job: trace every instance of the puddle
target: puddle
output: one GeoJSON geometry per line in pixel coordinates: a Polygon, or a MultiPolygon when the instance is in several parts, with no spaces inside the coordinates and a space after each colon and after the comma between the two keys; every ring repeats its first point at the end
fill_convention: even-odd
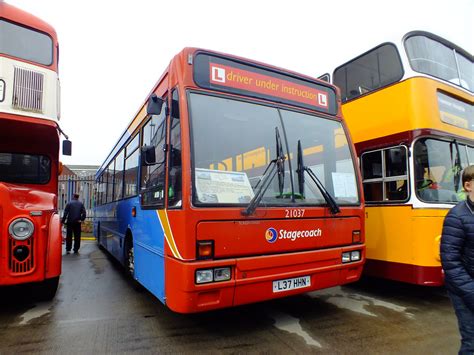
{"type": "Polygon", "coordinates": [[[279,329],[284,331],[298,335],[303,338],[306,343],[311,346],[315,346],[322,349],[322,345],[318,341],[311,337],[309,333],[308,333],[301,327],[299,319],[291,316],[287,314],[275,311],[273,311],[268,315],[275,320],[274,326],[279,329]]]}
{"type": "Polygon", "coordinates": [[[31,320],[41,317],[51,312],[52,305],[49,303],[39,303],[32,308],[28,310],[23,314],[19,317],[22,317],[22,321],[18,324],[20,325],[24,325],[28,324],[31,320]]]}
{"type": "Polygon", "coordinates": [[[309,297],[321,299],[340,308],[345,309],[372,317],[377,317],[377,314],[371,312],[366,309],[367,306],[380,306],[402,314],[411,319],[415,316],[411,313],[407,312],[407,307],[402,306],[389,302],[384,301],[368,296],[343,291],[340,287],[308,293],[309,297]]]}

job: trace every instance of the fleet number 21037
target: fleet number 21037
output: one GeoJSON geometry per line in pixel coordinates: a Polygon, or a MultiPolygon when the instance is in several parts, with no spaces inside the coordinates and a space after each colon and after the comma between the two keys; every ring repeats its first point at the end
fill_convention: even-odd
{"type": "Polygon", "coordinates": [[[285,218],[300,218],[304,217],[305,211],[304,209],[286,209],[285,212],[285,218]]]}

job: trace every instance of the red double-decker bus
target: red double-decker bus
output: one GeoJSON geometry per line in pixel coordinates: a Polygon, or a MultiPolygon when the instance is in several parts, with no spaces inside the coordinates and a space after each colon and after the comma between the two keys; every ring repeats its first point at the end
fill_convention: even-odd
{"type": "Polygon", "coordinates": [[[206,311],[297,294],[355,281],[359,278],[364,263],[364,208],[353,148],[341,116],[340,96],[334,86],[293,72],[242,58],[194,48],[187,48],[174,57],[151,93],[151,97],[139,110],[97,172],[97,205],[95,209],[94,228],[99,244],[123,264],[130,275],[174,311],[185,313],[206,311]]]}
{"type": "MultiPolygon", "coordinates": [[[[33,284],[36,296],[41,299],[51,299],[56,293],[61,272],[61,244],[60,219],[57,210],[57,199],[58,177],[60,171],[59,154],[60,150],[59,105],[58,44],[55,30],[48,24],[26,12],[0,1],[0,99],[0,286],[23,284],[33,284]]],[[[70,142],[66,140],[63,144],[63,154],[70,154],[70,142]]]]}

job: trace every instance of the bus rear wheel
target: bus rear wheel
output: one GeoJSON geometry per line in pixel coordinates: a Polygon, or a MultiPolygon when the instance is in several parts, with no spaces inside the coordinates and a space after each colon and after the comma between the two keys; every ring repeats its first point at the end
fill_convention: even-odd
{"type": "Polygon", "coordinates": [[[103,251],[105,250],[105,249],[101,243],[101,235],[100,224],[98,224],[97,229],[97,238],[96,236],[98,248],[103,251]]]}
{"type": "Polygon", "coordinates": [[[48,301],[53,299],[57,291],[59,283],[59,277],[54,277],[56,278],[47,279],[40,283],[34,285],[34,294],[36,299],[40,301],[48,301]]]}

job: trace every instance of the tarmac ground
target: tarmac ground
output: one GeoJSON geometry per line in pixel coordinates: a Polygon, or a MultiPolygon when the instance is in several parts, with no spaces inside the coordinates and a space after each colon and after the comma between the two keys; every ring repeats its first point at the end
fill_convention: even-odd
{"type": "Polygon", "coordinates": [[[354,284],[282,299],[201,314],[183,315],[172,312],[150,293],[136,286],[125,276],[121,267],[92,241],[83,241],[79,255],[72,254],[63,256],[63,271],[58,292],[54,300],[47,302],[33,302],[27,288],[21,287],[0,288],[0,354],[21,353],[62,353],[75,354],[128,353],[260,353],[283,354],[320,353],[343,354],[456,354],[459,347],[459,337],[455,315],[444,288],[429,288],[371,279],[366,279],[354,284]]]}

